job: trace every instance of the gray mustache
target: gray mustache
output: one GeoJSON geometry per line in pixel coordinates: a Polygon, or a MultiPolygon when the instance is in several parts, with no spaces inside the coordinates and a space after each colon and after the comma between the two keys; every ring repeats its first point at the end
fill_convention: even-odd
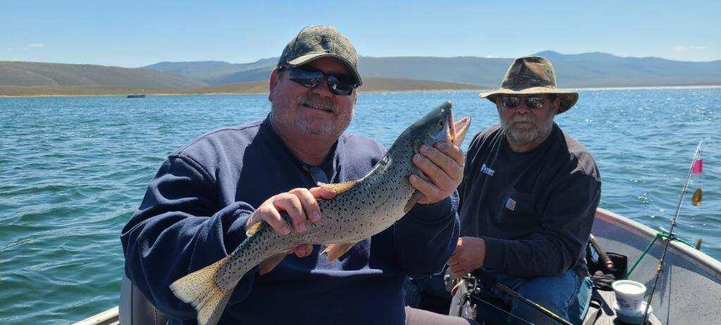
{"type": "Polygon", "coordinates": [[[299,99],[299,104],[309,106],[315,107],[321,109],[332,111],[334,114],[338,114],[339,110],[338,108],[331,99],[318,96],[318,95],[311,94],[303,97],[299,99]]]}
{"type": "Polygon", "coordinates": [[[534,117],[528,114],[524,115],[516,115],[511,118],[509,122],[511,123],[524,122],[530,122],[534,123],[536,122],[534,117]]]}

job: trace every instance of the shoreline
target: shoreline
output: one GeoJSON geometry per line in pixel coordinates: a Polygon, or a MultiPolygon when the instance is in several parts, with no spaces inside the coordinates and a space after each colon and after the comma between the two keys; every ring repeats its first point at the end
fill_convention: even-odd
{"type": "MultiPolygon", "coordinates": [[[[633,90],[656,89],[712,89],[721,88],[721,85],[692,85],[676,86],[671,85],[667,86],[628,86],[592,87],[566,88],[561,89],[574,91],[615,90],[633,90]]],[[[268,92],[210,92],[206,93],[202,92],[187,93],[177,92],[158,92],[160,93],[145,92],[145,96],[217,96],[240,95],[261,95],[268,94],[268,92]]],[[[115,93],[93,94],[56,94],[48,93],[50,94],[26,95],[6,95],[0,94],[0,98],[40,98],[63,97],[125,97],[129,94],[115,93]]],[[[492,88],[486,88],[480,87],[476,89],[471,88],[467,89],[419,89],[397,90],[379,90],[359,91],[359,93],[411,93],[434,92],[468,92],[488,90],[492,90],[492,88]]]]}

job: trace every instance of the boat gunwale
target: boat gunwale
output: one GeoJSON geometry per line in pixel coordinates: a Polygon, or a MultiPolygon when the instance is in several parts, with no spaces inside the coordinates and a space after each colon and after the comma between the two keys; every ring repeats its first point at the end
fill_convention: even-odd
{"type": "MultiPolygon", "coordinates": [[[[669,246],[676,251],[676,255],[689,262],[697,266],[716,278],[721,282],[721,263],[705,253],[678,241],[672,241],[669,246]]],[[[631,219],[602,208],[598,208],[594,217],[601,219],[605,222],[613,224],[625,230],[640,236],[648,238],[649,242],[655,237],[658,231],[631,219]]],[[[661,243],[665,243],[666,239],[663,239],[655,244],[661,246],[661,243]]]]}

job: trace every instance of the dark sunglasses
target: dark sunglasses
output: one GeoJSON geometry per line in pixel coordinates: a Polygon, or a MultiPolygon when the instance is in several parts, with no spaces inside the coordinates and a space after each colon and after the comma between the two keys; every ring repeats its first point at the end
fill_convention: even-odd
{"type": "Polygon", "coordinates": [[[543,95],[525,96],[511,96],[507,95],[501,97],[501,101],[504,107],[510,109],[518,107],[522,99],[525,99],[525,105],[530,109],[539,109],[544,107],[547,96],[543,95]]]}
{"type": "Polygon", "coordinates": [[[319,85],[321,81],[325,79],[330,90],[330,91],[336,95],[346,96],[351,95],[354,89],[357,88],[357,84],[353,78],[346,75],[338,74],[325,74],[324,72],[308,67],[296,67],[294,68],[287,68],[289,71],[289,79],[307,88],[313,88],[319,85]]]}

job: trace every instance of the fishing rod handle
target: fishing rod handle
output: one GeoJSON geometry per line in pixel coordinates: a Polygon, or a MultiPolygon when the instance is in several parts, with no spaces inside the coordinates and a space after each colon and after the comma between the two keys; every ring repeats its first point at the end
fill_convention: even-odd
{"type": "Polygon", "coordinates": [[[589,243],[593,246],[594,250],[598,253],[600,259],[607,270],[611,270],[614,268],[614,264],[612,260],[610,259],[605,251],[600,245],[592,234],[590,234],[589,237],[589,243]]]}

